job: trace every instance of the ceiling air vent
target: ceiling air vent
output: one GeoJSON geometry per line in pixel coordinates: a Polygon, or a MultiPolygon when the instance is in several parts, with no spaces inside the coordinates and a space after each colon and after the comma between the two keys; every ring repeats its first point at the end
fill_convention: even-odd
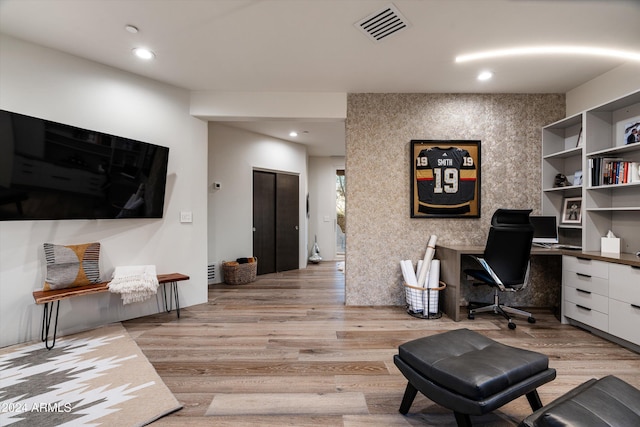
{"type": "Polygon", "coordinates": [[[379,11],[375,12],[359,21],[354,24],[355,26],[374,42],[378,42],[387,37],[397,33],[409,27],[408,22],[393,4],[390,4],[379,11]]]}

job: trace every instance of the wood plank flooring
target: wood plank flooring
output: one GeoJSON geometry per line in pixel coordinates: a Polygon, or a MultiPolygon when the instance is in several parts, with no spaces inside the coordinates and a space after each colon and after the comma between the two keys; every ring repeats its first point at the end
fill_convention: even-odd
{"type": "MultiPolygon", "coordinates": [[[[407,382],[392,362],[399,345],[409,340],[465,326],[503,343],[544,353],[550,357],[550,365],[557,370],[557,379],[538,389],[544,404],[590,378],[613,374],[640,388],[640,355],[575,327],[561,324],[550,311],[536,310],[537,324],[530,325],[524,320],[516,320],[517,330],[508,330],[506,320],[489,314],[480,315],[473,321],[454,322],[449,319],[423,320],[410,317],[402,307],[344,307],[344,274],[331,262],[323,262],[304,269],[260,276],[251,284],[232,286],[223,284],[210,286],[208,303],[181,309],[181,319],[165,313],[122,322],[184,408],[155,422],[153,426],[318,426],[455,426],[454,414],[418,394],[407,417],[397,413],[407,382]]],[[[471,419],[477,426],[514,426],[531,412],[524,396],[491,414],[471,419]]]]}

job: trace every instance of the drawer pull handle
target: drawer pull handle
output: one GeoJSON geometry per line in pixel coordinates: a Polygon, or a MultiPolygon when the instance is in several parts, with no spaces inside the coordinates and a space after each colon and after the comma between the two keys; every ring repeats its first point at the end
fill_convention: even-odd
{"type": "Polygon", "coordinates": [[[640,310],[640,306],[635,304],[629,304],[634,308],[640,310]]]}
{"type": "Polygon", "coordinates": [[[584,261],[591,261],[591,259],[582,257],[575,257],[578,259],[584,261]]]}
{"type": "Polygon", "coordinates": [[[583,305],[576,304],[576,308],[577,307],[584,310],[591,311],[591,309],[587,307],[581,306],[583,305]]]}
{"type": "Polygon", "coordinates": [[[576,289],[577,291],[581,293],[588,294],[590,295],[592,293],[589,291],[584,290],[577,288],[576,289]]]}
{"type": "Polygon", "coordinates": [[[592,276],[581,273],[577,273],[575,274],[581,277],[588,278],[592,278],[590,277],[592,276]]]}
{"type": "Polygon", "coordinates": [[[636,269],[640,270],[640,266],[631,266],[632,269],[636,269]]]}

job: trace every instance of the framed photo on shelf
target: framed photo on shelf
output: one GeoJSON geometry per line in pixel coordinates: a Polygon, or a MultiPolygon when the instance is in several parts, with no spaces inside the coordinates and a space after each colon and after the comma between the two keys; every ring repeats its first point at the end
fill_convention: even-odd
{"type": "Polygon", "coordinates": [[[582,170],[579,170],[574,173],[573,185],[576,186],[584,185],[583,184],[583,174],[582,170]]]}
{"type": "Polygon", "coordinates": [[[624,134],[623,143],[618,145],[626,145],[640,142],[640,116],[633,118],[631,122],[626,123],[624,127],[624,134]]]}
{"type": "Polygon", "coordinates": [[[563,208],[561,220],[561,224],[581,224],[582,201],[582,197],[571,197],[563,199],[563,208]]]}
{"type": "Polygon", "coordinates": [[[480,218],[481,152],[481,142],[477,140],[412,140],[410,152],[411,170],[410,174],[411,200],[411,218],[480,218]]]}

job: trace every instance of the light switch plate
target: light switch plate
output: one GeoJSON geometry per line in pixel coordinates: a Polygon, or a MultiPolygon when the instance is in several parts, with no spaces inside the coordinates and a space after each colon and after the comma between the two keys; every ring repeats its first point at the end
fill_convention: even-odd
{"type": "Polygon", "coordinates": [[[190,211],[181,211],[180,214],[180,222],[183,223],[191,223],[192,221],[192,212],[190,211]]]}

